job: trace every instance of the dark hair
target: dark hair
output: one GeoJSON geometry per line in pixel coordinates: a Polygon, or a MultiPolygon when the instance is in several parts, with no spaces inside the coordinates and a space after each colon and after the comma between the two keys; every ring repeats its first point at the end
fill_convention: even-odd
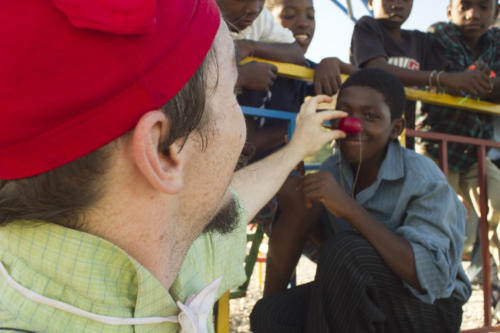
{"type": "Polygon", "coordinates": [[[342,85],[338,94],[337,101],[341,98],[344,89],[351,86],[362,86],[371,88],[377,91],[383,95],[386,102],[390,109],[391,115],[391,120],[401,118],[405,105],[405,92],[403,86],[398,78],[389,72],[375,68],[368,68],[359,70],[352,74],[342,85]]]}
{"type": "MultiPolygon", "coordinates": [[[[34,220],[51,222],[72,228],[79,229],[84,225],[88,209],[103,197],[106,179],[104,176],[108,171],[112,162],[113,150],[120,141],[130,133],[130,131],[105,146],[87,155],[60,167],[32,177],[13,180],[0,180],[0,225],[16,220],[34,220]]],[[[205,140],[203,130],[204,125],[202,120],[205,116],[207,91],[207,72],[209,59],[216,60],[213,46],[195,73],[179,92],[162,108],[174,125],[165,141],[159,144],[158,151],[164,151],[176,140],[182,138],[186,139],[193,132],[198,132],[205,148],[205,140]]]]}

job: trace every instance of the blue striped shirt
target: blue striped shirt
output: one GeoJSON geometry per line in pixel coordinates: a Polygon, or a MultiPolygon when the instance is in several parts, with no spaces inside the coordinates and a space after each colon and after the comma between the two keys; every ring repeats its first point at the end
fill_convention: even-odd
{"type": "MultiPolygon", "coordinates": [[[[417,297],[427,303],[433,303],[436,299],[447,298],[452,295],[465,302],[471,295],[471,285],[462,267],[461,262],[464,240],[466,212],[464,207],[440,170],[432,160],[400,146],[398,142],[393,141],[388,144],[387,153],[374,183],[356,195],[355,200],[377,219],[394,232],[405,238],[412,246],[418,278],[421,286],[427,293],[422,293],[405,283],[406,287],[417,297]]],[[[337,152],[322,164],[321,169],[329,171],[347,193],[352,193],[353,173],[348,163],[337,152]]],[[[331,225],[334,231],[352,230],[352,226],[346,221],[329,214],[331,225]]]]}

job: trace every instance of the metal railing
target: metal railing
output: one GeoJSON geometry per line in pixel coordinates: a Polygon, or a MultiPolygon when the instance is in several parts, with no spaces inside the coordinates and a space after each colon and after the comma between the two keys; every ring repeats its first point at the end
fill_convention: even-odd
{"type": "MultiPolygon", "coordinates": [[[[488,210],[486,163],[486,147],[493,147],[500,148],[500,142],[434,132],[425,132],[407,128],[403,134],[409,137],[416,137],[439,142],[439,165],[445,176],[448,176],[448,158],[447,153],[448,143],[459,143],[477,146],[478,170],[478,180],[480,196],[480,230],[482,269],[484,316],[484,326],[478,328],[463,330],[464,333],[500,331],[500,325],[492,325],[492,315],[491,311],[492,295],[490,261],[487,214],[488,210]]],[[[481,112],[500,116],[500,105],[484,101],[480,101],[439,93],[409,88],[405,88],[406,98],[409,100],[468,110],[472,112],[481,112]]],[[[290,64],[249,57],[244,59],[241,63],[246,63],[252,61],[260,61],[274,64],[278,70],[278,75],[298,80],[312,82],[314,75],[314,70],[306,67],[290,64]]],[[[290,113],[281,111],[245,107],[244,112],[256,116],[265,116],[268,111],[289,121],[289,137],[295,125],[295,120],[290,119],[290,113]]],[[[342,81],[346,79],[348,75],[341,75],[342,81]]]]}

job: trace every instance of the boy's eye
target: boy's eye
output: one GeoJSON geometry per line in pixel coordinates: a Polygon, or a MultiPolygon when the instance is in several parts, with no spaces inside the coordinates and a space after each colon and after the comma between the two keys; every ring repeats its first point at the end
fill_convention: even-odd
{"type": "Polygon", "coordinates": [[[374,120],[379,118],[379,117],[376,113],[370,112],[365,112],[364,115],[365,119],[370,120],[374,120]]]}

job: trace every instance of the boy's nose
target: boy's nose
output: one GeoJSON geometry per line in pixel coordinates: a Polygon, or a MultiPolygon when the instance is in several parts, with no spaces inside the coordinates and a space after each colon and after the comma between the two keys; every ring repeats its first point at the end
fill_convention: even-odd
{"type": "Polygon", "coordinates": [[[252,0],[254,1],[249,1],[246,7],[247,14],[255,15],[259,14],[263,7],[263,1],[259,0],[252,0]]]}
{"type": "Polygon", "coordinates": [[[478,8],[472,7],[466,11],[466,19],[469,20],[474,19],[478,19],[480,15],[480,12],[478,8]]]}
{"type": "Polygon", "coordinates": [[[296,23],[297,27],[302,28],[308,28],[311,24],[310,20],[307,17],[307,15],[298,15],[296,23]]]}

